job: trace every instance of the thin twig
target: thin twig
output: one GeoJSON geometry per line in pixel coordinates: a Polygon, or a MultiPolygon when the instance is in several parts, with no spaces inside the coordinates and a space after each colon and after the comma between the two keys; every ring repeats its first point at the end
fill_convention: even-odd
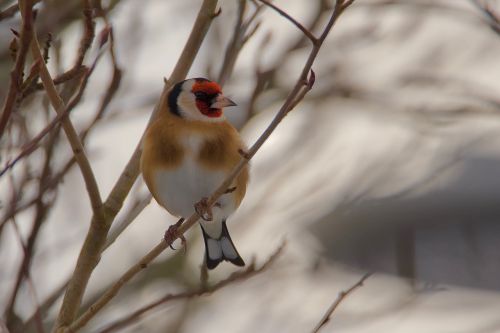
{"type": "Polygon", "coordinates": [[[110,232],[105,245],[104,244],[103,251],[104,251],[112,245],[115,241],[123,232],[137,217],[144,209],[144,208],[148,206],[152,199],[152,195],[148,193],[148,194],[143,197],[139,198],[135,201],[127,214],[119,221],[115,222],[116,228],[110,232]]]}
{"type": "MultiPolygon", "coordinates": [[[[263,51],[271,41],[271,36],[269,33],[262,41],[259,50],[258,57],[256,58],[255,85],[251,94],[246,112],[247,117],[250,117],[256,113],[256,103],[258,98],[264,90],[266,88],[273,89],[275,85],[275,79],[276,75],[284,65],[286,62],[281,61],[281,59],[286,59],[288,55],[303,47],[308,37],[302,34],[288,47],[282,51],[276,58],[278,61],[270,68],[263,70],[259,60],[263,57],[263,51]]],[[[326,12],[331,10],[330,1],[328,0],[321,0],[318,3],[313,16],[307,27],[311,31],[316,30],[321,22],[323,17],[326,12]]]]}
{"type": "MultiPolygon", "coordinates": [[[[249,162],[249,161],[262,146],[279,124],[292,109],[295,105],[300,92],[312,82],[312,75],[308,80],[308,75],[320,49],[329,32],[338,18],[351,2],[349,1],[338,0],[327,24],[317,43],[314,44],[300,75],[294,87],[288,95],[286,100],[273,120],[270,124],[246,154],[233,169],[222,184],[214,191],[207,201],[209,207],[213,206],[220,196],[224,194],[241,171],[249,162]]],[[[95,302],[69,327],[69,331],[72,332],[79,330],[103,308],[119,291],[127,282],[139,272],[147,267],[147,265],[173,243],[174,239],[170,242],[162,241],[149,252],[137,263],[130,268],[95,302]]],[[[195,211],[178,229],[178,235],[181,236],[197,222],[200,217],[195,211]]]]}
{"type": "MultiPolygon", "coordinates": [[[[55,86],[73,79],[79,76],[85,68],[83,62],[88,51],[89,50],[95,35],[95,25],[92,16],[92,7],[89,0],[81,0],[83,5],[83,18],[84,32],[80,40],[79,47],[73,66],[65,72],[52,79],[55,86]]],[[[42,89],[44,88],[43,84],[35,84],[32,88],[25,91],[23,98],[37,89],[42,89]]]]}
{"type": "MultiPolygon", "coordinates": [[[[0,21],[5,20],[3,19],[9,18],[15,15],[19,10],[19,6],[16,2],[15,4],[13,4],[4,10],[0,12],[0,21]]],[[[34,0],[33,2],[33,6],[34,5],[43,0],[34,0]]]]}
{"type": "Polygon", "coordinates": [[[76,60],[73,68],[79,68],[83,63],[85,56],[91,45],[95,35],[95,24],[93,20],[92,13],[92,8],[90,0],[82,0],[83,4],[83,8],[82,12],[84,17],[84,33],[80,42],[79,51],[78,51],[76,60]]]}
{"type": "MultiPolygon", "coordinates": [[[[35,311],[34,316],[35,320],[36,328],[39,333],[44,333],[45,331],[43,326],[43,322],[41,313],[39,310],[39,306],[37,294],[34,283],[33,283],[29,269],[30,268],[25,267],[21,267],[23,276],[25,276],[27,281],[28,281],[29,287],[32,293],[33,300],[35,304],[35,311]]],[[[13,219],[12,223],[16,236],[21,247],[25,258],[31,256],[31,250],[27,248],[23,241],[16,221],[13,219]]],[[[7,324],[9,327],[9,317],[13,318],[13,308],[10,308],[6,311],[7,315],[7,324]]],[[[21,265],[24,266],[24,264],[21,265]]]]}
{"type": "MultiPolygon", "coordinates": [[[[72,156],[58,172],[51,176],[48,181],[45,182],[42,191],[44,193],[48,193],[49,190],[53,190],[59,184],[75,163],[76,161],[72,156]]],[[[0,230],[7,221],[19,213],[33,206],[38,200],[38,193],[35,197],[18,206],[11,209],[3,216],[0,222],[0,230]]]]}
{"type": "Polygon", "coordinates": [[[7,171],[15,166],[15,164],[25,157],[31,154],[37,148],[39,143],[48,133],[52,131],[59,122],[63,121],[80,101],[90,76],[93,72],[102,53],[99,53],[90,68],[84,67],[85,69],[76,93],[66,106],[63,112],[58,113],[56,117],[29,142],[24,145],[18,156],[11,161],[7,163],[5,167],[0,172],[0,177],[7,171]]]}
{"type": "Polygon", "coordinates": [[[80,134],[82,141],[86,141],[85,140],[90,131],[103,117],[108,107],[119,88],[121,82],[122,76],[122,71],[118,64],[117,58],[115,52],[115,45],[113,33],[113,30],[106,17],[104,16],[105,21],[106,25],[100,35],[100,48],[107,41],[109,40],[109,53],[113,67],[113,72],[112,77],[109,83],[105,93],[102,99],[98,109],[94,117],[90,123],[85,130],[83,130],[80,134]]]}
{"type": "Polygon", "coordinates": [[[58,132],[53,132],[48,141],[46,146],[44,163],[39,178],[38,195],[35,203],[36,207],[33,221],[30,233],[27,240],[27,244],[21,243],[23,248],[23,258],[18,270],[16,279],[6,311],[7,325],[11,323],[14,316],[14,307],[21,284],[26,277],[28,277],[31,264],[34,253],[36,241],[38,237],[41,227],[47,216],[49,206],[51,206],[53,202],[44,202],[42,199],[44,195],[43,186],[47,180],[51,172],[51,162],[54,150],[54,143],[58,135],[58,132]]]}
{"type": "Polygon", "coordinates": [[[4,19],[9,18],[13,16],[19,11],[19,7],[17,3],[16,3],[1,11],[0,14],[0,21],[4,19]]]}
{"type": "Polygon", "coordinates": [[[486,18],[491,29],[500,35],[500,15],[491,9],[491,8],[488,4],[488,2],[486,2],[479,0],[471,0],[472,3],[479,9],[480,9],[483,14],[486,18]]]}
{"type": "Polygon", "coordinates": [[[270,267],[282,253],[286,243],[284,241],[269,257],[260,267],[256,268],[254,262],[250,263],[247,268],[238,271],[232,274],[227,278],[218,282],[212,286],[205,286],[201,285],[198,289],[177,294],[168,294],[153,302],[127,315],[111,324],[99,333],[109,333],[115,331],[133,323],[145,314],[155,309],[160,306],[172,301],[177,300],[210,295],[228,285],[248,279],[264,271],[270,267]]]}
{"type": "Polygon", "coordinates": [[[330,319],[333,313],[344,299],[350,294],[358,288],[362,286],[366,279],[372,275],[369,273],[364,275],[361,279],[347,290],[339,293],[335,301],[331,305],[326,312],[314,329],[313,329],[312,333],[317,333],[330,319]]]}
{"type": "Polygon", "coordinates": [[[302,24],[292,17],[287,13],[272,3],[266,0],[258,0],[271,8],[277,12],[282,16],[283,16],[288,20],[293,23],[296,27],[302,31],[305,36],[310,39],[313,44],[319,43],[318,42],[318,38],[309,30],[302,25],[302,24]]]}
{"type": "Polygon", "coordinates": [[[238,15],[235,24],[232,37],[226,48],[224,55],[223,62],[218,76],[217,81],[221,86],[224,86],[225,82],[232,74],[236,61],[244,46],[253,34],[257,31],[259,24],[255,24],[253,28],[249,31],[250,26],[255,20],[263,7],[262,5],[257,7],[256,8],[253,13],[245,22],[243,21],[246,8],[246,0],[240,0],[238,7],[238,15]]]}
{"type": "Polygon", "coordinates": [[[26,3],[23,12],[22,28],[21,35],[19,40],[20,44],[19,50],[17,52],[15,64],[10,74],[11,75],[9,89],[3,108],[2,115],[0,119],[0,139],[2,136],[9,120],[17,98],[21,91],[21,87],[24,67],[28,50],[33,36],[33,10],[32,12],[33,2],[30,0],[26,0],[26,3]]]}

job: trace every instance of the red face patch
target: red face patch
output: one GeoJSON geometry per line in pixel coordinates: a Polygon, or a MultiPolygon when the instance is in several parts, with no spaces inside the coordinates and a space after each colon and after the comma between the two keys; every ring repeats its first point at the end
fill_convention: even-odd
{"type": "Polygon", "coordinates": [[[210,107],[205,101],[197,100],[196,101],[196,105],[198,109],[199,109],[201,113],[209,117],[214,117],[212,118],[220,117],[222,114],[222,110],[220,109],[210,108],[210,107]]]}
{"type": "Polygon", "coordinates": [[[196,80],[191,89],[192,93],[196,95],[196,105],[199,111],[206,116],[216,118],[222,115],[222,109],[211,108],[210,105],[212,101],[217,95],[222,93],[221,88],[216,82],[205,80],[196,80]]]}
{"type": "Polygon", "coordinates": [[[209,95],[222,93],[221,87],[215,82],[206,80],[196,80],[192,87],[192,92],[194,93],[199,92],[203,92],[209,95]]]}

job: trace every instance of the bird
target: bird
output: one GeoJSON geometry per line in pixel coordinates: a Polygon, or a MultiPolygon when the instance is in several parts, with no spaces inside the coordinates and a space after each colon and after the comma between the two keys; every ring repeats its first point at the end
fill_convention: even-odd
{"type": "MultiPolygon", "coordinates": [[[[244,262],[233,243],[227,228],[226,220],[240,205],[245,195],[249,176],[248,164],[244,167],[228,189],[211,208],[203,207],[211,193],[217,189],[245,153],[246,147],[236,129],[226,120],[223,108],[237,105],[232,100],[223,95],[220,85],[213,81],[203,78],[190,78],[173,85],[160,105],[159,114],[146,131],[143,140],[140,166],[144,181],[157,202],[171,214],[180,218],[179,223],[192,214],[195,208],[201,218],[200,223],[205,245],[205,264],[208,269],[213,269],[223,261],[228,261],[237,266],[245,266],[244,262]]],[[[169,228],[165,235],[165,240],[177,230],[169,228]]]]}

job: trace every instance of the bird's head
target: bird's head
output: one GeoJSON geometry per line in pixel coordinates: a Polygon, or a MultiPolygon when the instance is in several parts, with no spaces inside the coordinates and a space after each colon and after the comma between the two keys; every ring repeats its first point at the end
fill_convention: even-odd
{"type": "Polygon", "coordinates": [[[168,97],[168,104],[171,112],[180,117],[190,120],[209,121],[209,122],[220,121],[224,119],[222,108],[237,105],[232,101],[223,95],[221,88],[217,83],[203,78],[192,78],[177,83],[172,89],[168,97]]]}

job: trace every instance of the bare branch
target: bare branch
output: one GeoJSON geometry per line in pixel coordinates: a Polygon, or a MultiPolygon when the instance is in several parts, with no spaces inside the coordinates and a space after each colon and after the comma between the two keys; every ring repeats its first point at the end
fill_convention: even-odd
{"type": "MultiPolygon", "coordinates": [[[[100,47],[101,45],[101,48],[106,39],[109,40],[110,47],[109,45],[110,56],[113,67],[113,72],[112,77],[109,83],[105,93],[102,99],[98,109],[93,119],[87,127],[80,135],[83,142],[87,136],[89,132],[103,117],[106,111],[108,106],[117,92],[121,82],[122,76],[122,71],[119,66],[116,57],[115,52],[115,48],[113,32],[111,25],[108,23],[101,33],[100,47]]],[[[105,17],[106,23],[108,19],[105,17]]]]}
{"type": "MultiPolygon", "coordinates": [[[[54,150],[54,141],[57,139],[58,131],[52,133],[46,145],[44,162],[41,173],[39,177],[39,186],[37,199],[35,202],[36,209],[31,229],[25,246],[21,238],[19,239],[23,250],[23,258],[17,272],[16,282],[15,283],[5,312],[6,314],[7,324],[10,325],[14,316],[14,307],[21,284],[25,278],[29,278],[29,272],[33,256],[34,255],[35,243],[42,225],[47,215],[49,206],[51,206],[52,202],[44,202],[42,198],[44,194],[44,183],[46,182],[51,171],[51,163],[50,163],[54,150]]],[[[13,223],[16,227],[15,219],[13,216],[13,223]]]]}
{"type": "Polygon", "coordinates": [[[314,34],[300,23],[292,17],[287,13],[279,8],[277,6],[266,0],[258,0],[271,8],[277,12],[282,16],[284,17],[292,23],[299,29],[303,32],[303,34],[309,38],[314,45],[318,42],[318,38],[314,36],[314,34]]]}
{"type": "MultiPolygon", "coordinates": [[[[102,53],[99,53],[90,68],[84,67],[85,70],[81,79],[81,81],[76,93],[65,107],[64,111],[59,113],[56,117],[29,142],[24,145],[18,156],[11,161],[7,163],[5,167],[0,172],[0,177],[7,171],[23,158],[31,154],[37,148],[39,143],[48,133],[52,131],[59,122],[63,121],[80,101],[90,76],[93,72],[102,53]]],[[[95,124],[95,118],[91,125],[95,124]]]]}
{"type": "Polygon", "coordinates": [[[91,45],[94,38],[95,32],[95,25],[92,16],[92,7],[89,0],[82,0],[83,4],[83,10],[82,10],[84,17],[84,33],[80,41],[80,45],[75,64],[72,68],[77,68],[82,66],[85,56],[91,45]]]}
{"type": "Polygon", "coordinates": [[[479,0],[471,0],[471,1],[476,7],[480,9],[483,14],[486,18],[491,29],[500,35],[500,14],[491,9],[491,7],[487,4],[489,3],[479,0]]]}
{"type": "MultiPolygon", "coordinates": [[[[25,277],[28,282],[31,291],[33,296],[33,300],[35,304],[36,309],[34,315],[35,322],[37,331],[40,333],[44,333],[43,322],[41,313],[39,307],[36,290],[33,282],[31,276],[28,265],[26,265],[26,258],[32,258],[32,249],[25,245],[22,239],[17,223],[15,219],[13,219],[12,223],[15,234],[21,247],[23,251],[24,258],[20,268],[19,274],[12,297],[9,303],[8,309],[6,311],[6,315],[7,325],[11,327],[10,323],[12,320],[14,312],[13,313],[13,308],[16,297],[22,278],[25,277]]],[[[32,235],[30,235],[29,239],[33,239],[32,235]]]]}
{"type": "Polygon", "coordinates": [[[32,10],[33,4],[31,0],[26,0],[26,4],[23,11],[23,21],[22,30],[19,41],[20,45],[19,49],[17,52],[15,64],[11,72],[10,84],[8,93],[4,103],[2,114],[0,121],[0,138],[1,138],[9,120],[17,98],[21,90],[21,88],[23,73],[26,57],[33,35],[33,12],[32,10]]]}
{"type": "MultiPolygon", "coordinates": [[[[0,12],[0,21],[11,17],[15,15],[19,10],[19,6],[16,2],[15,4],[13,4],[4,10],[0,12]]],[[[33,0],[33,5],[34,5],[43,0],[33,0]]]]}
{"type": "Polygon", "coordinates": [[[201,285],[198,289],[177,294],[168,294],[157,300],[131,313],[116,321],[98,333],[109,333],[121,329],[137,320],[143,315],[160,306],[172,301],[177,300],[210,295],[228,285],[248,279],[264,271],[270,267],[282,253],[287,242],[283,242],[260,267],[256,268],[253,261],[249,264],[247,268],[235,272],[225,279],[220,281],[212,286],[201,285]]]}
{"type": "Polygon", "coordinates": [[[235,24],[232,37],[226,48],[223,61],[217,80],[220,85],[223,86],[232,73],[237,59],[243,47],[246,43],[257,30],[260,24],[256,23],[250,31],[248,30],[257,17],[263,6],[258,6],[250,17],[244,22],[244,17],[246,9],[246,0],[240,0],[238,7],[238,15],[235,24]]]}
{"type": "MultiPolygon", "coordinates": [[[[59,171],[53,175],[43,184],[42,191],[43,193],[47,193],[47,191],[52,190],[59,184],[67,173],[72,168],[76,161],[74,157],[73,157],[65,163],[64,167],[59,171]]],[[[5,214],[0,221],[0,232],[6,222],[17,214],[33,206],[39,199],[38,193],[35,197],[27,201],[21,205],[17,207],[13,207],[8,211],[5,214]]]]}
{"type": "Polygon", "coordinates": [[[313,330],[312,333],[316,333],[329,321],[331,316],[343,300],[350,294],[358,288],[362,286],[366,279],[371,276],[371,272],[363,276],[358,282],[345,291],[340,292],[336,299],[328,309],[317,325],[313,330]]]}
{"type": "MultiPolygon", "coordinates": [[[[85,68],[83,62],[88,51],[91,45],[94,38],[95,32],[95,26],[93,21],[92,12],[92,7],[89,0],[82,0],[83,6],[82,12],[84,17],[83,24],[84,22],[84,33],[80,40],[80,44],[74,64],[70,69],[54,78],[53,79],[54,84],[58,85],[73,79],[79,76],[85,68]]],[[[28,95],[37,89],[41,89],[44,87],[43,84],[35,84],[34,86],[24,92],[24,97],[28,95]]]]}
{"type": "Polygon", "coordinates": [[[137,217],[149,204],[151,202],[152,196],[151,194],[148,194],[143,197],[137,199],[132,205],[130,210],[121,221],[115,222],[116,226],[116,229],[112,230],[109,235],[105,244],[103,250],[104,251],[112,245],[115,241],[121,234],[137,217]]]}

